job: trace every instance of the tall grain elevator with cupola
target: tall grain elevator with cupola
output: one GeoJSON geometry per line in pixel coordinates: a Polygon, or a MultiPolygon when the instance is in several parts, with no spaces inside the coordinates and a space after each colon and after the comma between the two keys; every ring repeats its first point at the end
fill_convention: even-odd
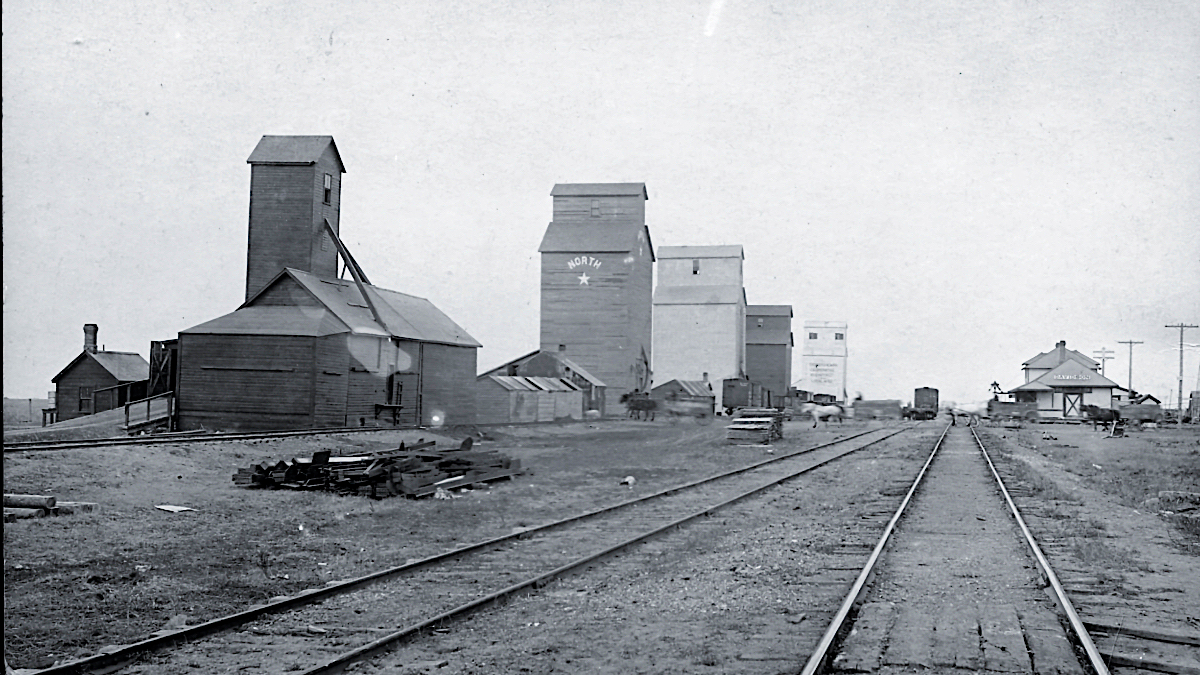
{"type": "Polygon", "coordinates": [[[340,234],[339,222],[342,176],[346,171],[332,136],[266,136],[262,137],[246,162],[251,165],[248,254],[245,300],[249,299],[286,267],[329,278],[337,277],[338,252],[325,227],[326,220],[335,232],[340,234]]]}
{"type": "Polygon", "coordinates": [[[553,187],[553,218],[538,249],[541,255],[540,350],[561,353],[606,384],[606,415],[622,412],[621,394],[633,391],[648,391],[650,385],[652,294],[655,256],[645,220],[646,187],[644,183],[601,183],[597,184],[558,184],[553,187]]]}

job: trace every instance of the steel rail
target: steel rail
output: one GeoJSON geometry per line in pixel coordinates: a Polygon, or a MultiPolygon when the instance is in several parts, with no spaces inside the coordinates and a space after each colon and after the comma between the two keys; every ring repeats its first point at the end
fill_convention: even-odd
{"type": "Polygon", "coordinates": [[[710,515],[733,504],[853,453],[883,441],[912,427],[905,428],[797,471],[773,480],[661,526],[634,536],[624,541],[493,593],[404,628],[340,655],[324,663],[304,671],[299,675],[320,675],[343,672],[346,667],[354,662],[386,651],[399,641],[442,624],[449,620],[463,616],[506,599],[520,592],[543,586],[557,578],[636,544],[647,540],[701,517],[710,515]]]}
{"type": "MultiPolygon", "coordinates": [[[[37,671],[36,675],[76,675],[103,670],[110,671],[141,654],[167,648],[180,642],[191,641],[241,625],[265,615],[282,612],[356,590],[370,584],[471,553],[494,547],[511,540],[525,538],[534,533],[544,532],[729,477],[862,437],[886,429],[876,428],[786,454],[751,463],[733,470],[722,472],[608,506],[581,513],[537,526],[463,546],[415,561],[344,581],[330,583],[323,587],[307,589],[296,594],[199,624],[175,630],[158,631],[149,638],[98,654],[37,671]]],[[[865,445],[847,452],[856,452],[913,428],[905,426],[865,445]]]]}
{"type": "Polygon", "coordinates": [[[264,432],[198,434],[194,432],[175,432],[171,434],[94,439],[71,441],[43,441],[3,442],[4,453],[12,452],[58,450],[126,445],[151,445],[175,443],[213,442],[295,437],[299,436],[350,433],[423,430],[434,432],[438,430],[427,427],[414,426],[410,427],[342,427],[264,432]]]}
{"type": "Polygon", "coordinates": [[[801,675],[814,675],[820,671],[826,660],[829,650],[854,606],[859,602],[866,591],[866,585],[873,575],[875,565],[892,534],[898,521],[907,507],[941,447],[951,426],[947,425],[898,508],[889,521],[875,547],[830,623],[818,644],[801,671],[801,675]]]}
{"type": "Polygon", "coordinates": [[[1054,598],[1067,616],[1069,622],[1097,675],[1109,675],[1109,670],[1101,655],[1091,639],[1090,635],[1067,596],[1066,592],[1026,524],[974,428],[971,429],[972,436],[979,447],[1029,547],[1035,556],[1043,575],[1050,584],[1054,592],[1054,598]]]}

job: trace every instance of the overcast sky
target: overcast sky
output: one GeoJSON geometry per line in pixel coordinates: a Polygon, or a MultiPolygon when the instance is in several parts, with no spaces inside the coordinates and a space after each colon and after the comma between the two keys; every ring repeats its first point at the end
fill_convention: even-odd
{"type": "MultiPolygon", "coordinates": [[[[654,246],[741,244],[745,251],[745,289],[750,304],[792,304],[797,339],[805,320],[848,321],[848,388],[867,397],[910,400],[914,387],[937,386],[944,400],[983,401],[993,380],[1008,389],[1022,383],[1021,363],[1061,341],[1086,355],[1109,348],[1108,377],[1126,385],[1132,339],[1134,388],[1176,400],[1179,332],[1166,324],[1200,324],[1200,7],[1190,0],[888,2],[879,0],[749,1],[398,2],[39,2],[12,0],[3,4],[3,395],[44,398],[54,376],[82,350],[83,323],[97,323],[106,349],[148,354],[150,343],[235,310],[244,298],[250,167],[244,162],[263,134],[332,134],[346,163],[340,233],[374,284],[429,299],[481,342],[480,371],[539,346],[539,243],[552,214],[551,187],[570,182],[646,182],[647,218],[654,246]]],[[[1200,348],[1185,348],[1184,391],[1197,386],[1200,348]]],[[[1200,345],[1200,328],[1184,337],[1200,345]]]]}

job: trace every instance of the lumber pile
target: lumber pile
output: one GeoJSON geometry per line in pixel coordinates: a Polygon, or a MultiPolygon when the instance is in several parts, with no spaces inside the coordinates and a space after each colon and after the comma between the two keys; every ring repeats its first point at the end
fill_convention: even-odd
{"type": "Polygon", "coordinates": [[[42,495],[4,494],[3,499],[4,522],[12,522],[19,519],[66,515],[77,513],[92,512],[98,510],[98,505],[94,503],[82,502],[60,502],[53,496],[42,495]]]}
{"type": "Polygon", "coordinates": [[[773,440],[783,438],[783,428],[784,412],[773,408],[744,408],[739,411],[738,415],[728,426],[726,432],[727,442],[744,442],[769,443],[773,440]]]}
{"type": "Polygon", "coordinates": [[[396,449],[351,456],[332,456],[329,450],[316,452],[311,458],[295,458],[255,464],[238,470],[232,477],[234,483],[242,487],[327,491],[345,495],[357,495],[379,498],[398,496],[414,498],[432,495],[440,489],[445,490],[506,478],[511,479],[523,473],[519,461],[495,451],[473,449],[472,439],[468,438],[457,448],[437,449],[434,440],[407,446],[403,443],[396,449]]]}

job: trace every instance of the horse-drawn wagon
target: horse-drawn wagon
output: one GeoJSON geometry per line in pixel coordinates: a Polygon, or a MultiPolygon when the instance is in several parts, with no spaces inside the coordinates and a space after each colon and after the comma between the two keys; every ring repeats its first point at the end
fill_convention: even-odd
{"type": "Polygon", "coordinates": [[[1040,417],[1036,402],[1013,402],[990,400],[987,405],[987,417],[992,421],[1022,421],[1032,423],[1038,422],[1040,417]]]}

